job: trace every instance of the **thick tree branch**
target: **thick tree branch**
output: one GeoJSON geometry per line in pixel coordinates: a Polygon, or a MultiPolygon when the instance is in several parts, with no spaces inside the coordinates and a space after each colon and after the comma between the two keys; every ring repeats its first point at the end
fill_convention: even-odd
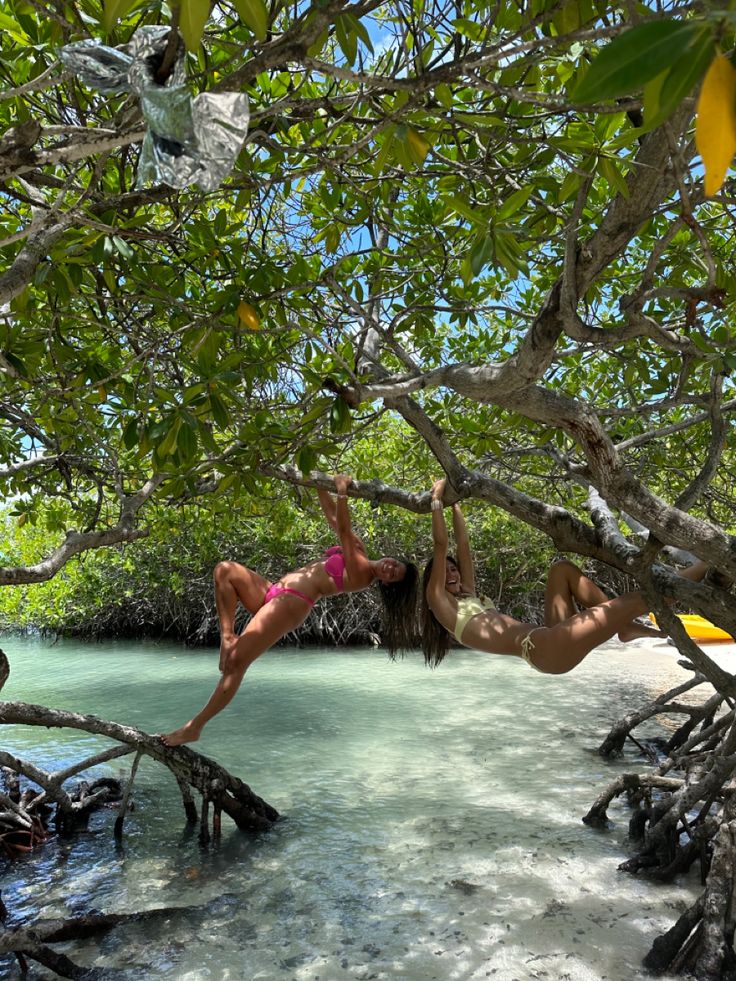
{"type": "Polygon", "coordinates": [[[51,579],[72,557],[85,551],[124,542],[131,542],[148,536],[148,530],[135,527],[138,511],[147,503],[163,480],[163,475],[159,475],[149,479],[140,491],[132,495],[121,495],[120,512],[120,519],[117,525],[107,530],[83,532],[69,531],[63,544],[57,548],[45,559],[30,566],[0,568],[0,586],[42,582],[51,579]]]}

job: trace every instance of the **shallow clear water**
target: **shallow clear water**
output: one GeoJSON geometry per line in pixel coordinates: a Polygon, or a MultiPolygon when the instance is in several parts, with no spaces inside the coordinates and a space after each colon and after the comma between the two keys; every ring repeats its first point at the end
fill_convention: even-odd
{"type": "MultiPolygon", "coordinates": [[[[243,779],[284,815],[272,831],[253,840],[240,833],[224,815],[222,843],[204,852],[186,829],[178,791],[168,773],[144,758],[136,780],[136,810],[127,818],[124,844],[115,848],[110,811],[96,816],[89,832],[72,841],[55,842],[3,871],[3,897],[15,917],[55,916],[86,911],[124,912],[168,906],[193,907],[187,912],[117,929],[101,940],[75,943],[66,950],[77,962],[136,970],[155,979],[408,979],[550,979],[630,981],[645,977],[639,966],[653,939],[693,900],[697,879],[659,889],[616,870],[625,856],[626,808],[611,808],[615,826],[610,832],[592,831],[580,822],[601,788],[621,770],[640,767],[634,757],[609,765],[594,753],[614,720],[687,677],[664,642],[621,645],[614,641],[595,652],[569,676],[541,676],[519,660],[458,650],[435,672],[426,670],[417,655],[392,665],[381,650],[273,650],[255,663],[233,704],[210,724],[197,747],[243,779]]],[[[4,637],[0,642],[11,661],[11,677],[0,697],[96,714],[154,732],[171,730],[199,709],[217,680],[217,652],[142,642],[99,645],[4,637]]],[[[106,739],[71,731],[2,727],[1,746],[50,770],[111,745],[106,739]]],[[[125,773],[131,762],[125,757],[99,772],[125,773]]],[[[17,970],[0,958],[0,972],[17,970]]]]}

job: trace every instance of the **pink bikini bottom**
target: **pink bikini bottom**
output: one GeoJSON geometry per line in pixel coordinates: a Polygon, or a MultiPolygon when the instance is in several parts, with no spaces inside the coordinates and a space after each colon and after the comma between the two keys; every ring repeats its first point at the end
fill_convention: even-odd
{"type": "Polygon", "coordinates": [[[282,586],[276,582],[269,587],[264,596],[263,605],[265,605],[279,595],[284,594],[289,594],[296,595],[307,603],[311,607],[315,606],[315,601],[301,591],[282,586]]]}

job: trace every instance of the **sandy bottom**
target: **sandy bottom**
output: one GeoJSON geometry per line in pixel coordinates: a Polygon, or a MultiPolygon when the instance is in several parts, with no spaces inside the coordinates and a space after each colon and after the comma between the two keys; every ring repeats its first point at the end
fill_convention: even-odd
{"type": "MultiPolygon", "coordinates": [[[[228,825],[219,848],[202,851],[184,829],[178,792],[149,760],[142,763],[136,781],[136,811],[128,817],[123,848],[114,848],[110,814],[101,814],[87,836],[49,846],[4,875],[3,897],[16,916],[63,916],[93,908],[116,913],[174,905],[192,910],[116,930],[103,939],[70,945],[66,951],[78,963],[127,970],[154,981],[338,981],[462,981],[489,977],[498,981],[645,981],[641,958],[700,892],[699,871],[661,888],[617,870],[627,856],[628,807],[618,802],[610,808],[611,829],[592,831],[581,820],[599,793],[620,772],[648,769],[631,743],[622,761],[604,762],[595,751],[615,721],[690,677],[667,641],[639,640],[626,645],[611,640],[563,678],[539,675],[517,659],[488,657],[471,651],[454,652],[442,668],[430,673],[414,658],[391,665],[380,651],[273,651],[256,663],[231,709],[214,721],[197,748],[236,773],[281,811],[284,820],[255,841],[228,825]]],[[[216,652],[143,644],[104,650],[67,643],[45,648],[3,642],[13,665],[5,697],[87,711],[159,732],[190,716],[210,692],[216,675],[216,652]]],[[[108,745],[88,736],[14,729],[3,734],[5,748],[42,763],[47,755],[61,763],[108,745]]],[[[736,669],[736,644],[704,647],[706,654],[727,670],[736,669]]],[[[643,725],[638,738],[674,729],[680,722],[675,716],[643,725]]],[[[0,958],[0,975],[13,978],[14,965],[0,958]]],[[[706,686],[684,696],[694,702],[706,698],[706,686]]]]}

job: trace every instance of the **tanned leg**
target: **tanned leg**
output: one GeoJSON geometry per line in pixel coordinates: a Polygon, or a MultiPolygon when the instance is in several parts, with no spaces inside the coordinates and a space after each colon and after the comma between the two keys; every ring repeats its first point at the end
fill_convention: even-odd
{"type": "Polygon", "coordinates": [[[238,690],[248,667],[263,653],[290,631],[304,622],[311,609],[301,598],[282,594],[257,612],[241,635],[237,636],[233,652],[226,658],[220,680],[205,706],[194,718],[178,729],[161,737],[162,741],[170,747],[196,741],[206,723],[227,706],[238,690]]]}
{"type": "MultiPolygon", "coordinates": [[[[566,620],[575,615],[579,608],[588,609],[606,602],[608,598],[604,592],[573,563],[564,560],[554,564],[549,573],[545,593],[545,626],[553,626],[566,620]]],[[[617,631],[619,639],[623,642],[645,637],[662,638],[667,634],[655,628],[632,622],[617,631]]]]}
{"type": "MultiPolygon", "coordinates": [[[[595,648],[618,633],[624,632],[635,618],[647,612],[648,605],[642,593],[637,591],[607,600],[575,614],[567,619],[552,626],[534,629],[531,638],[533,646],[532,659],[535,665],[545,673],[559,674],[566,673],[576,666],[595,648]]],[[[530,632],[525,630],[524,637],[530,632]]]]}
{"type": "Polygon", "coordinates": [[[219,621],[221,642],[219,664],[219,670],[224,671],[226,661],[234,652],[238,637],[234,629],[235,615],[239,601],[252,616],[261,608],[265,593],[270,584],[265,578],[244,566],[234,562],[226,561],[217,564],[214,571],[215,599],[219,621]]]}
{"type": "Polygon", "coordinates": [[[698,560],[690,566],[678,573],[680,577],[696,582],[700,582],[704,577],[710,567],[709,565],[701,560],[698,560]]]}
{"type": "MultiPolygon", "coordinates": [[[[533,661],[544,672],[558,674],[567,672],[581,662],[590,651],[617,633],[622,640],[631,639],[632,621],[647,611],[648,605],[642,592],[635,591],[610,600],[605,600],[550,626],[534,630],[532,640],[534,646],[533,661]]],[[[567,586],[551,590],[550,605],[553,611],[561,611],[572,596],[582,604],[601,591],[571,563],[559,563],[575,570],[558,570],[560,579],[567,577],[567,586]],[[559,596],[559,601],[554,604],[555,595],[559,596]]],[[[698,561],[680,574],[693,581],[701,580],[708,568],[706,563],[698,561]]],[[[633,636],[649,636],[649,633],[637,633],[633,636]]],[[[659,631],[654,636],[664,636],[659,631]]]]}

